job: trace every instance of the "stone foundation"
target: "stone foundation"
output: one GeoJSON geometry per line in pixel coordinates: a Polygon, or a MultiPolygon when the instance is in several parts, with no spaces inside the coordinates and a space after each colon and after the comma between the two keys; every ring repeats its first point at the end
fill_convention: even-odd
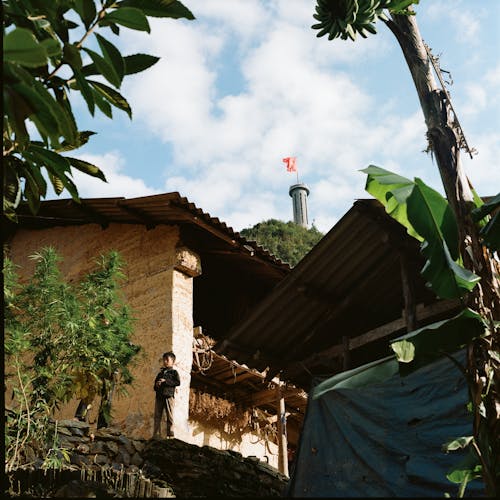
{"type": "Polygon", "coordinates": [[[60,446],[69,452],[71,462],[61,470],[43,471],[42,466],[43,460],[35,457],[30,464],[9,473],[10,490],[3,493],[13,497],[21,495],[26,498],[88,496],[91,492],[100,497],[203,497],[216,496],[281,497],[289,479],[276,469],[255,457],[243,457],[239,452],[218,450],[209,446],[200,447],[176,439],[162,440],[133,439],[122,434],[115,428],[101,429],[93,434],[88,424],[72,420],[58,421],[60,446]]]}

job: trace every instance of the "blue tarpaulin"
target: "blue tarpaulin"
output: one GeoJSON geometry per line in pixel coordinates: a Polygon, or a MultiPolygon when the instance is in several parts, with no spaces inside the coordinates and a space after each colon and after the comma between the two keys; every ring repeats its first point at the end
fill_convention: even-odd
{"type": "MultiPolygon", "coordinates": [[[[455,497],[459,486],[447,480],[446,473],[464,458],[466,451],[443,452],[441,446],[451,439],[472,434],[472,418],[466,407],[468,400],[466,381],[457,367],[447,358],[442,358],[404,377],[399,376],[397,359],[390,357],[332,377],[315,385],[311,391],[297,455],[289,483],[288,496],[297,497],[444,497],[445,491],[455,497]]],[[[466,496],[484,496],[482,481],[476,480],[467,485],[466,496]]],[[[465,354],[464,350],[454,354],[455,359],[464,362],[465,354]]]]}

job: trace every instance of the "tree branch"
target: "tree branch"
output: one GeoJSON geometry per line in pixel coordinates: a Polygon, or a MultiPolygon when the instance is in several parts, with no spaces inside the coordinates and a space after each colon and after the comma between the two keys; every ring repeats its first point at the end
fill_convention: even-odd
{"type": "MultiPolygon", "coordinates": [[[[106,13],[106,7],[103,7],[99,12],[96,19],[92,24],[87,31],[76,45],[76,49],[81,49],[83,43],[88,37],[93,32],[100,21],[106,13]]],[[[61,59],[61,61],[54,69],[45,79],[44,82],[47,83],[58,71],[65,63],[61,59]]]]}

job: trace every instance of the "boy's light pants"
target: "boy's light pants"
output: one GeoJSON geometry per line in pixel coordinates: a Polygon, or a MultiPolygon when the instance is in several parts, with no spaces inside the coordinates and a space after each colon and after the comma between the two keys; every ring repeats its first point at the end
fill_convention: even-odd
{"type": "Polygon", "coordinates": [[[153,437],[161,437],[161,423],[163,412],[164,410],[166,414],[166,433],[167,437],[173,437],[174,435],[173,429],[174,425],[173,418],[173,412],[175,401],[174,397],[169,397],[156,394],[155,400],[154,419],[154,424],[153,437]]]}

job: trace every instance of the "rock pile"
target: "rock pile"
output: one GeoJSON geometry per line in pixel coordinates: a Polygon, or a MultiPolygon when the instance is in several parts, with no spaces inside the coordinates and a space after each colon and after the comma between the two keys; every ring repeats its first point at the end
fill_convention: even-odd
{"type": "Polygon", "coordinates": [[[176,439],[162,440],[131,439],[121,434],[119,430],[111,428],[101,429],[91,434],[89,424],[71,420],[58,421],[59,446],[68,452],[71,463],[60,470],[44,471],[41,466],[43,460],[39,458],[9,474],[10,486],[7,496],[40,497],[79,497],[83,496],[116,497],[227,497],[279,497],[283,494],[288,478],[272,467],[254,457],[244,457],[237,452],[220,450],[207,446],[199,447],[176,439]],[[89,494],[82,495],[83,490],[89,494]]]}
{"type": "Polygon", "coordinates": [[[71,420],[63,420],[58,422],[58,432],[60,436],[60,447],[70,450],[71,463],[80,466],[87,466],[92,464],[103,465],[122,465],[127,468],[131,465],[138,467],[143,466],[143,460],[140,454],[143,450],[147,441],[127,438],[119,430],[111,428],[97,430],[94,434],[90,435],[90,428],[88,423],[71,420]]]}

